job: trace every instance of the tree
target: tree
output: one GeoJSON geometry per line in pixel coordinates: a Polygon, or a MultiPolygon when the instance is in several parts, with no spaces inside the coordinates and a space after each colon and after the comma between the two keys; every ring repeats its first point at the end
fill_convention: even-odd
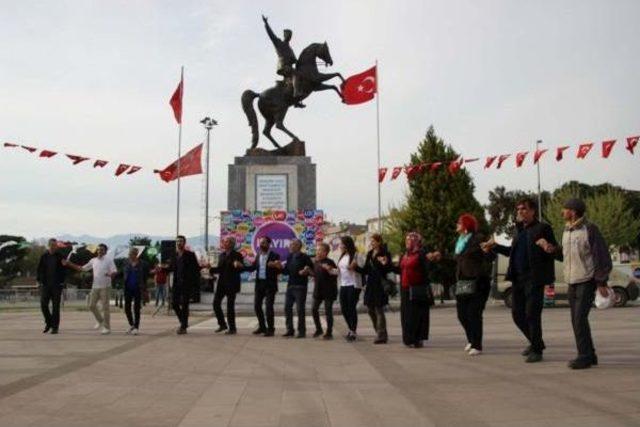
{"type": "Polygon", "coordinates": [[[35,241],[31,241],[28,251],[23,259],[19,263],[19,268],[23,275],[28,276],[37,276],[37,269],[41,256],[48,250],[45,246],[37,244],[35,241]]]}
{"type": "Polygon", "coordinates": [[[130,246],[143,246],[148,247],[146,246],[151,246],[151,240],[149,237],[145,236],[135,236],[130,239],[129,245],[130,243],[130,246]]]}
{"type": "Polygon", "coordinates": [[[20,273],[20,262],[26,255],[29,249],[29,245],[24,238],[20,236],[0,235],[0,287],[7,285],[8,283],[20,273]]]}
{"type": "MultiPolygon", "coordinates": [[[[430,126],[423,140],[419,145],[416,152],[411,155],[411,165],[438,162],[445,162],[440,168],[432,172],[427,171],[419,174],[409,180],[409,190],[406,201],[401,207],[391,209],[384,233],[391,249],[395,250],[404,249],[404,235],[410,231],[416,231],[421,234],[427,247],[447,252],[451,252],[457,237],[455,229],[459,215],[466,212],[471,213],[479,220],[482,232],[488,231],[483,208],[474,196],[474,185],[469,174],[464,168],[450,174],[446,163],[458,159],[460,155],[453,148],[436,135],[434,128],[430,126]]],[[[435,279],[443,282],[452,280],[453,268],[450,263],[443,263],[435,279]]]]}

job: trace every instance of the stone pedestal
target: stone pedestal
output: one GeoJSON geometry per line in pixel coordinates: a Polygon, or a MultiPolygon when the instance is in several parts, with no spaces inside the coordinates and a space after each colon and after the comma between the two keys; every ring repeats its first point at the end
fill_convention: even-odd
{"type": "Polygon", "coordinates": [[[286,210],[316,210],[316,165],[312,163],[310,157],[302,156],[266,156],[254,155],[235,158],[234,164],[228,166],[228,210],[246,210],[250,211],[271,209],[286,210]]]}

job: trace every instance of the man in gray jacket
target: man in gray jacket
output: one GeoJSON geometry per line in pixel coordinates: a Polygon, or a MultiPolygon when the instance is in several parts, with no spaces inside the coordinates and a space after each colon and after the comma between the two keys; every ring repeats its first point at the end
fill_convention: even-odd
{"type": "Polygon", "coordinates": [[[563,203],[562,216],[566,223],[563,235],[561,248],[557,248],[543,239],[536,241],[547,253],[555,253],[558,259],[563,260],[565,282],[569,285],[568,296],[571,309],[571,318],[579,356],[567,365],[572,369],[585,369],[597,364],[597,359],[589,325],[588,316],[595,297],[596,288],[603,296],[607,296],[607,283],[612,266],[611,258],[605,241],[596,225],[589,222],[585,217],[586,205],[581,199],[573,198],[563,203]]]}

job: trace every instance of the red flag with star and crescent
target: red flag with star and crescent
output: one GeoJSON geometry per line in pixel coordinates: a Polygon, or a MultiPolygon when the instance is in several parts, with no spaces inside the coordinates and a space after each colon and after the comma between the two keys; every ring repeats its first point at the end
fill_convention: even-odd
{"type": "Polygon", "coordinates": [[[376,66],[375,66],[361,73],[348,77],[342,85],[342,90],[343,100],[345,104],[352,105],[360,104],[372,100],[377,92],[377,73],[376,66]]]}
{"type": "MultiPolygon", "coordinates": [[[[198,174],[202,174],[202,166],[201,157],[203,144],[201,144],[192,149],[179,159],[180,163],[180,167],[179,176],[181,177],[198,174]]],[[[162,180],[166,182],[172,181],[178,178],[178,161],[175,161],[164,169],[162,170],[154,170],[154,172],[159,173],[162,180]]]]}

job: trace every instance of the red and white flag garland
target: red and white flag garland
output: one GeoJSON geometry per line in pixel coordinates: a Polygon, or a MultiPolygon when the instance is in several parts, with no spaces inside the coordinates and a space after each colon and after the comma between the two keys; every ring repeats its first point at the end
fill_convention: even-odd
{"type": "MultiPolygon", "coordinates": [[[[450,174],[454,174],[461,169],[464,164],[475,162],[482,158],[471,158],[467,159],[459,158],[452,161],[438,161],[425,164],[416,164],[404,166],[388,167],[380,167],[378,176],[379,182],[383,182],[386,177],[389,170],[391,171],[390,180],[395,180],[401,175],[403,171],[409,180],[426,171],[433,173],[437,171],[444,165],[450,174]]],[[[494,155],[484,157],[484,169],[490,169],[495,166],[496,169],[501,169],[507,160],[513,155],[509,152],[508,154],[494,155]]],[[[589,142],[577,145],[576,158],[581,159],[585,159],[597,144],[589,142]]],[[[609,158],[616,144],[616,139],[602,141],[600,145],[601,149],[601,157],[607,159],[609,158]]],[[[630,154],[634,154],[640,140],[640,135],[626,138],[626,144],[625,148],[630,154]]],[[[519,168],[524,165],[529,154],[528,151],[514,153],[515,168],[519,168]]],[[[555,160],[559,162],[565,158],[565,152],[572,147],[570,145],[555,147],[555,160]]],[[[537,164],[550,149],[538,149],[532,155],[533,165],[537,164]]]]}

